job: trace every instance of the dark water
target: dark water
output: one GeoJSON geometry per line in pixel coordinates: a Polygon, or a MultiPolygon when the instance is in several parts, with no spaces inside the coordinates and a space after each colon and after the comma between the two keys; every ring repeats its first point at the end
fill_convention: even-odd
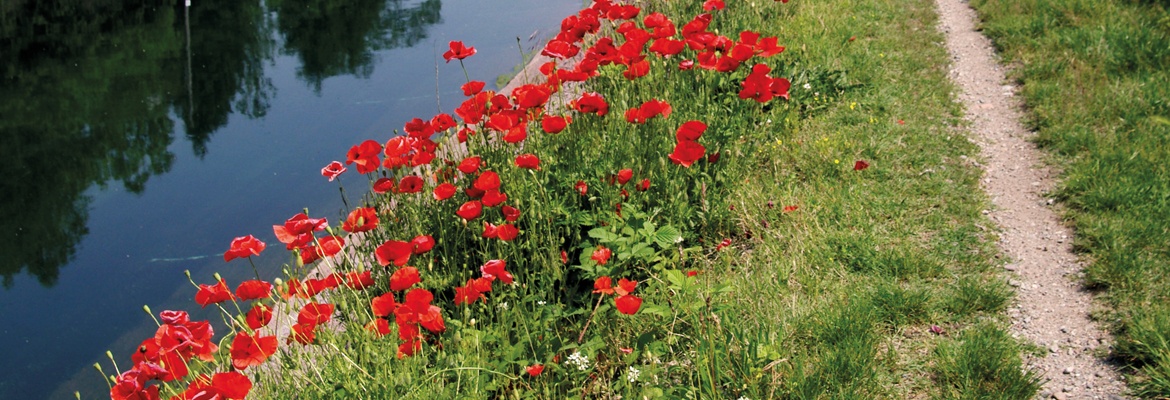
{"type": "MultiPolygon", "coordinates": [[[[491,83],[521,61],[515,38],[522,37],[527,51],[534,31],[537,38],[555,33],[559,20],[580,8],[581,0],[415,0],[194,0],[190,10],[174,0],[1,0],[0,11],[0,243],[0,399],[72,398],[76,389],[85,398],[107,398],[107,389],[90,365],[99,361],[112,373],[103,351],[112,350],[124,368],[134,346],[153,333],[153,325],[140,307],[146,303],[154,309],[197,309],[184,269],[205,284],[216,271],[235,282],[252,274],[246,262],[223,263],[221,255],[233,237],[252,234],[273,245],[257,262],[262,274],[273,276],[287,257],[270,228],[307,206],[313,215],[335,220],[342,206],[337,184],[320,177],[319,169],[364,139],[386,140],[411,117],[429,118],[437,112],[435,59],[442,110],[450,113],[462,98],[463,71],[439,58],[449,40],[462,40],[480,51],[466,61],[472,79],[491,83]]],[[[366,179],[351,172],[341,178],[354,199],[361,195],[366,179]]]]}

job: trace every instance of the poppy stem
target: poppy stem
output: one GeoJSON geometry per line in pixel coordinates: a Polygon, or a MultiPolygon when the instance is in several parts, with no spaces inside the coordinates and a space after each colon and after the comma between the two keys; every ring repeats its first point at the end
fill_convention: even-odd
{"type": "Polygon", "coordinates": [[[254,271],[257,280],[261,280],[261,279],[258,273],[258,270],[254,264],[254,263],[251,256],[247,257],[247,258],[254,271]]]}
{"type": "Polygon", "coordinates": [[[467,83],[470,83],[470,79],[463,61],[462,59],[459,59],[459,62],[462,69],[465,75],[465,80],[466,78],[467,83]]]}
{"type": "Polygon", "coordinates": [[[525,62],[524,63],[525,57],[522,46],[520,36],[517,36],[516,39],[518,47],[520,51],[521,57],[521,71],[524,75],[524,83],[526,84],[530,83],[527,73],[527,66],[525,62]]]}
{"type": "Polygon", "coordinates": [[[581,343],[594,316],[599,308],[600,304],[604,298],[605,294],[601,294],[597,302],[586,323],[578,337],[577,342],[579,344],[581,343]]]}

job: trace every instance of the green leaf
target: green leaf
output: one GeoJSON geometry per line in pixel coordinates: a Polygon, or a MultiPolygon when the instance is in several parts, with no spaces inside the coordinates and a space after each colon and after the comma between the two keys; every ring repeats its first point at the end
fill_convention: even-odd
{"type": "Polygon", "coordinates": [[[676,243],[681,242],[682,240],[681,232],[676,228],[671,225],[667,225],[658,229],[654,236],[654,240],[658,245],[660,247],[664,249],[669,247],[676,243]]]}
{"type": "Polygon", "coordinates": [[[611,242],[617,239],[618,237],[617,235],[611,232],[605,227],[596,227],[598,228],[591,229],[588,233],[589,236],[603,242],[611,242]]]}

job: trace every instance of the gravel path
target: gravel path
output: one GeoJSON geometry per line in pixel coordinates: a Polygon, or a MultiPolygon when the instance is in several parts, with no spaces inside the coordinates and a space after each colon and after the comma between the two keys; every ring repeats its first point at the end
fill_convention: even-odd
{"type": "Polygon", "coordinates": [[[953,58],[952,78],[963,90],[959,97],[966,104],[968,120],[986,159],[983,187],[992,196],[995,209],[985,212],[1001,226],[1000,245],[1012,262],[1004,267],[1014,272],[1015,278],[1010,282],[1017,290],[1016,304],[1009,310],[1013,333],[1047,349],[1045,356],[1024,355],[1026,364],[1045,377],[1041,398],[1124,400],[1125,385],[1114,366],[1097,356],[1108,353],[1111,337],[1089,318],[1094,299],[1077,281],[1081,266],[1076,255],[1071,252],[1072,230],[1064,225],[1050,207],[1054,203],[1043,196],[1053,185],[1055,174],[1042,165],[1042,154],[1026,139],[1033,134],[1021,125],[1020,99],[1015,95],[1016,87],[1005,79],[1005,68],[999,64],[990,40],[975,29],[976,13],[966,2],[959,0],[936,0],[941,19],[939,29],[947,35],[946,45],[953,58]]]}

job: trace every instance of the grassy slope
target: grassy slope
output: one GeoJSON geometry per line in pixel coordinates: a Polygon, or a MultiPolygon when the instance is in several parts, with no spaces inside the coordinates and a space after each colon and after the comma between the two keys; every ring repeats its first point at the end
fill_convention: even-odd
{"type": "Polygon", "coordinates": [[[983,15],[985,29],[1008,61],[1019,65],[1015,76],[1025,84],[1023,91],[1040,144],[1050,150],[1065,170],[1058,197],[1069,207],[1067,215],[1077,229],[1077,246],[1093,263],[1086,269],[1085,282],[1090,288],[1104,289],[1104,298],[1112,310],[1105,315],[1118,335],[1117,355],[1134,362],[1143,375],[1133,387],[1142,395],[1170,396],[1170,283],[1166,275],[1170,270],[1170,170],[1165,163],[1170,154],[1170,17],[1161,4],[1128,1],[1100,2],[1073,0],[1042,0],[1010,1],[980,0],[973,3],[983,15]]]}

